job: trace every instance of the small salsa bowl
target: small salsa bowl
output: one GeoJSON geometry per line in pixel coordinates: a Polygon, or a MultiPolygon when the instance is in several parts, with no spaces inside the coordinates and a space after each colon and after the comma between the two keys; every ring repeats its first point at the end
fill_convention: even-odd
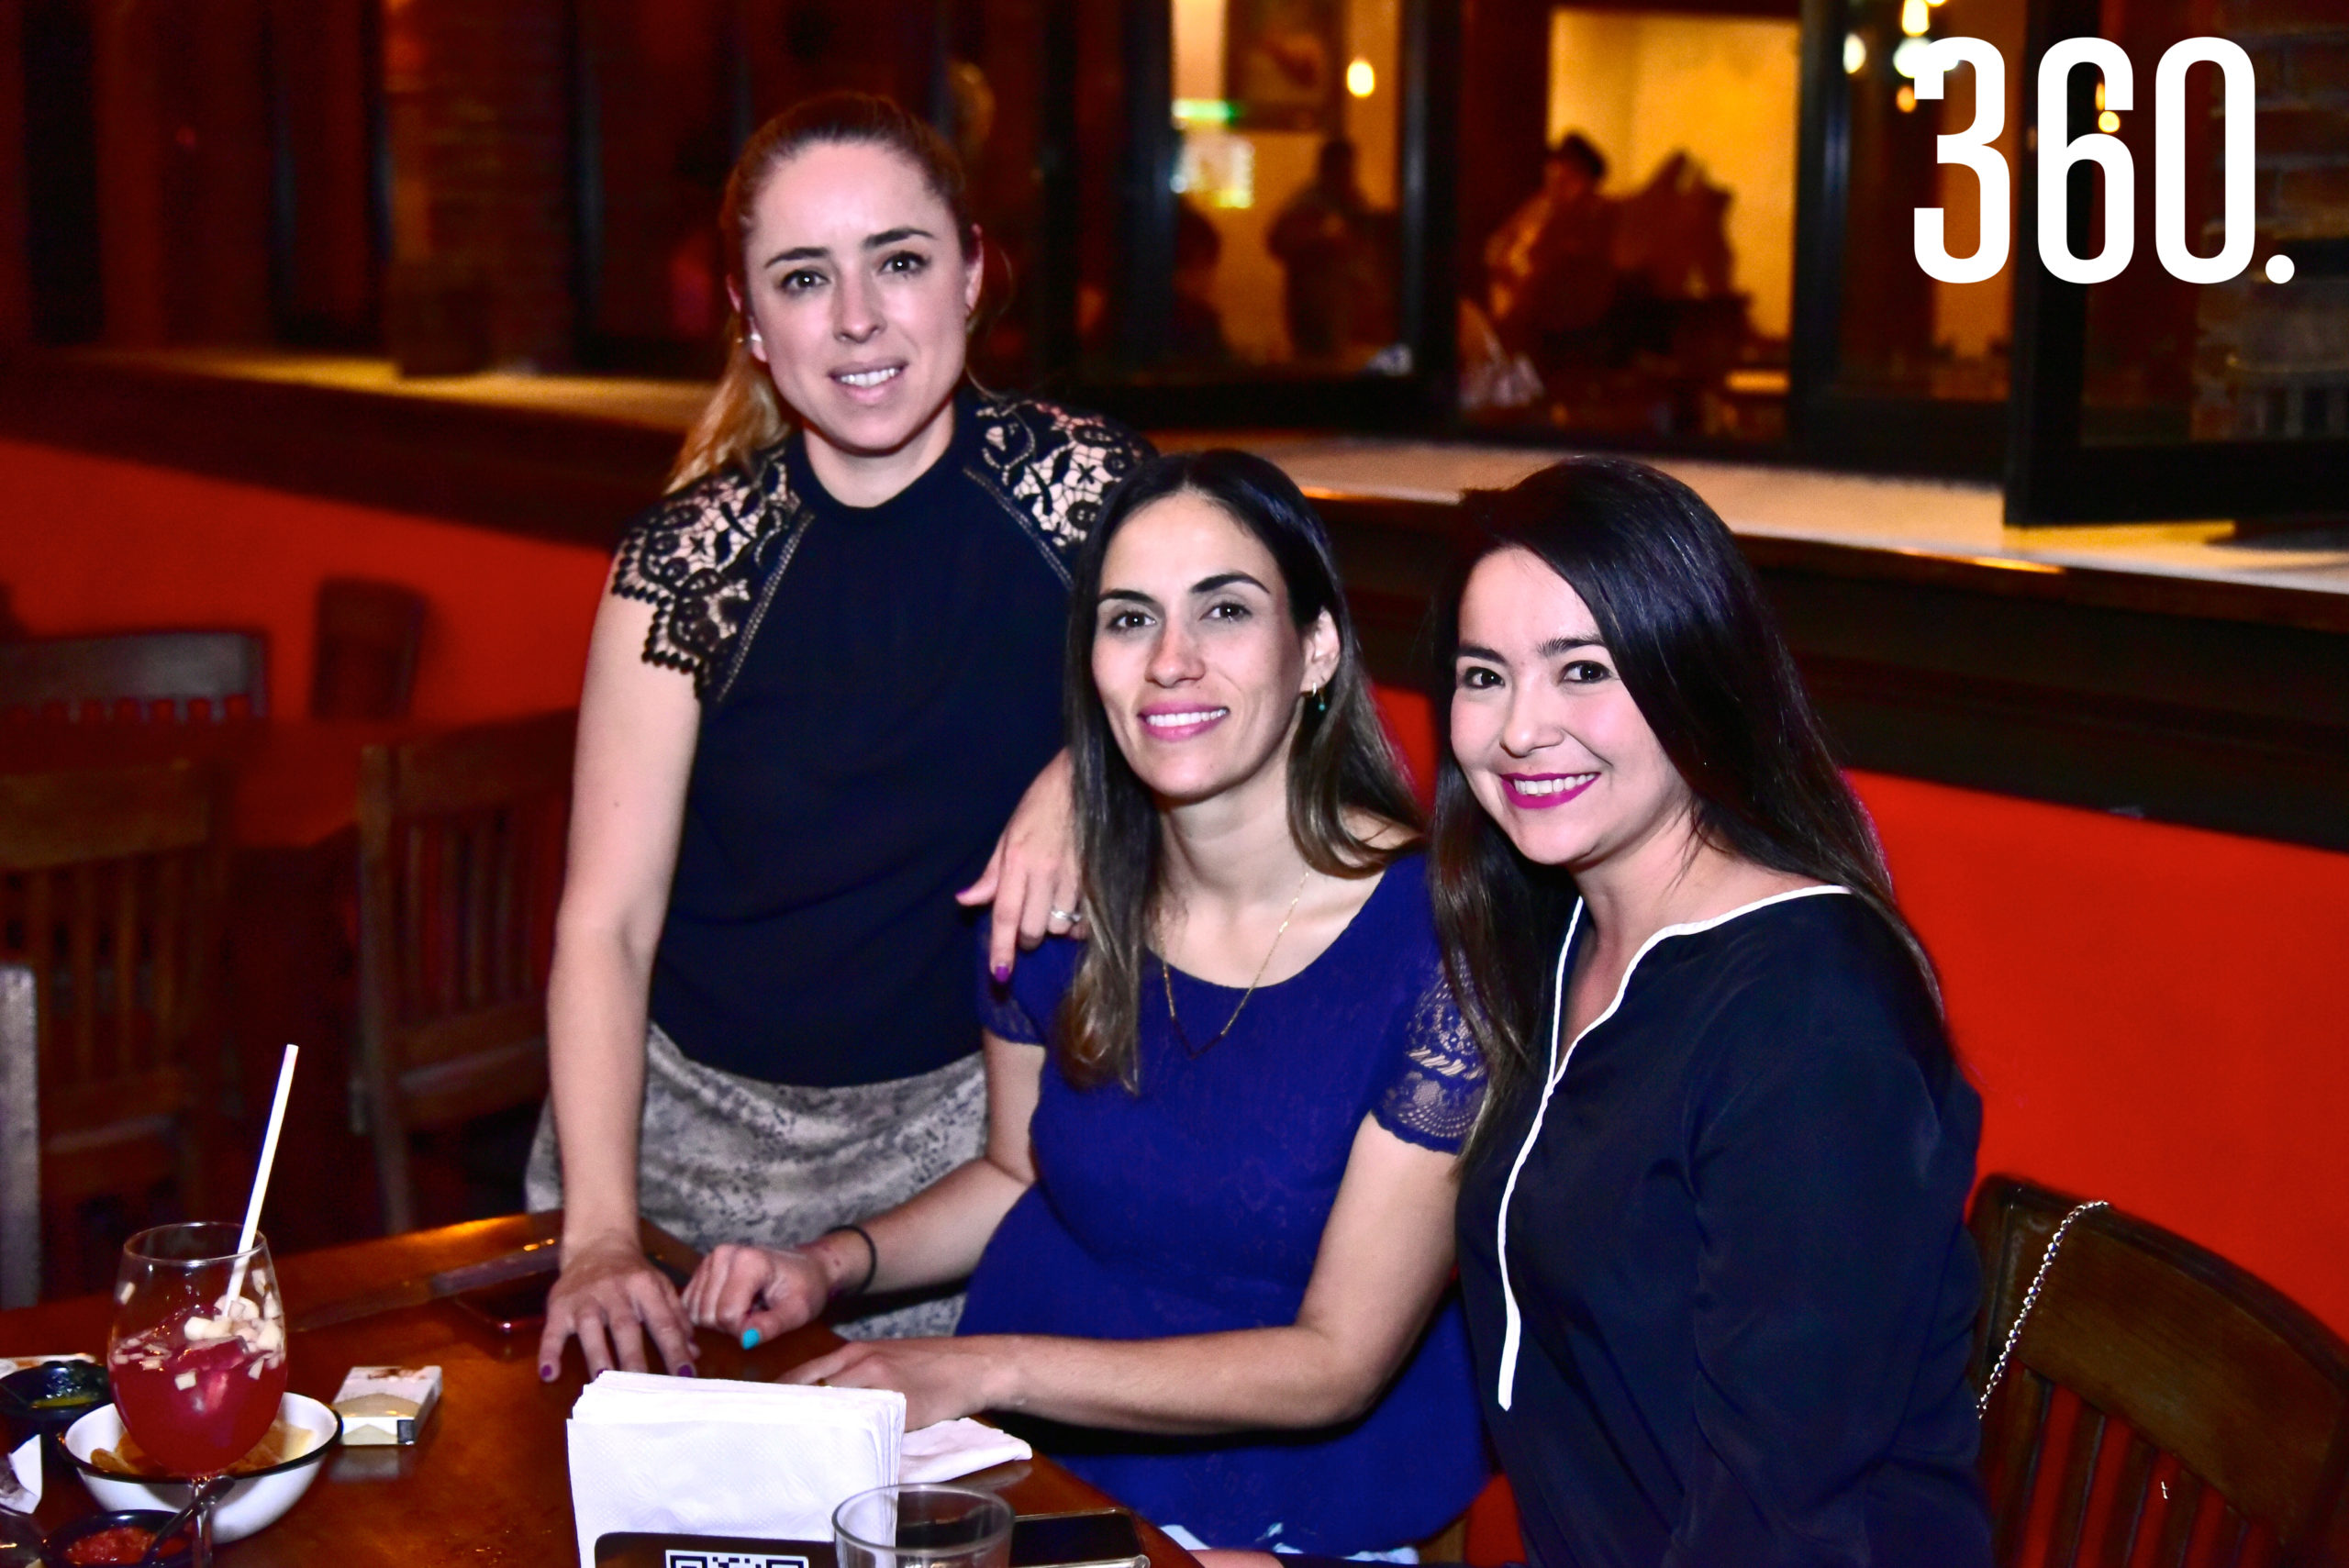
{"type": "MultiPolygon", "coordinates": [[[[255,1533],[280,1519],[315,1480],[324,1459],[340,1440],[341,1419],[332,1408],[308,1396],[289,1393],[282,1397],[279,1417],[289,1424],[308,1430],[320,1440],[301,1455],[274,1466],[239,1477],[212,1511],[214,1540],[222,1545],[255,1533]]],[[[184,1483],[137,1481],[96,1467],[90,1461],[95,1450],[116,1446],[122,1435],[122,1423],[115,1406],[108,1404],[83,1417],[64,1432],[62,1446],[82,1473],[85,1487],[102,1508],[118,1510],[161,1508],[173,1513],[186,1505],[191,1489],[184,1483]]]]}
{"type": "MultiPolygon", "coordinates": [[[[42,1562],[50,1568],[75,1568],[70,1551],[76,1543],[112,1529],[128,1527],[155,1533],[173,1522],[175,1514],[153,1509],[105,1512],[73,1520],[49,1533],[42,1545],[42,1562]]],[[[183,1526],[174,1549],[169,1547],[156,1561],[164,1568],[189,1562],[191,1550],[189,1527],[183,1526]]]]}

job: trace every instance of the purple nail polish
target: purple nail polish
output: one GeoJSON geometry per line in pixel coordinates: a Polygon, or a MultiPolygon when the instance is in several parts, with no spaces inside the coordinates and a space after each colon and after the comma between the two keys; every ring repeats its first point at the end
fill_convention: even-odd
{"type": "Polygon", "coordinates": [[[557,1374],[557,1370],[552,1364],[543,1364],[538,1369],[542,1382],[552,1382],[557,1374]]]}
{"type": "Polygon", "coordinates": [[[696,1369],[691,1363],[685,1363],[681,1365],[676,1369],[675,1375],[682,1377],[692,1378],[697,1375],[696,1369]]]}
{"type": "Polygon", "coordinates": [[[998,984],[1007,983],[1011,973],[1011,967],[1008,964],[998,964],[993,967],[992,973],[995,980],[998,984]]]}

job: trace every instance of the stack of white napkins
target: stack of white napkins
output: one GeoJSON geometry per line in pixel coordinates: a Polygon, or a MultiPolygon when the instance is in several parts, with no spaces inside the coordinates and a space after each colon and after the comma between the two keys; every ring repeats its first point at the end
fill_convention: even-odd
{"type": "Polygon", "coordinates": [[[607,1532],[630,1531],[829,1540],[833,1509],[854,1493],[903,1480],[939,1481],[1030,1455],[1028,1445],[974,1421],[945,1422],[907,1435],[904,1429],[906,1398],[894,1391],[807,1386],[606,1372],[581,1392],[567,1427],[571,1482],[583,1568],[593,1568],[593,1543],[607,1532]]]}

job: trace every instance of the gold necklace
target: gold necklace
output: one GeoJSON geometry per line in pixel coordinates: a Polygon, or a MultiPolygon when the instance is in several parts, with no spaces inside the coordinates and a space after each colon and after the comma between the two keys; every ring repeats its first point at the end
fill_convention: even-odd
{"type": "Polygon", "coordinates": [[[1222,1029],[1203,1045],[1193,1047],[1181,1024],[1176,1010],[1171,978],[1171,966],[1163,955],[1160,954],[1163,983],[1171,1027],[1177,1040],[1189,1057],[1195,1060],[1221,1042],[1230,1034],[1243,1008],[1262,982],[1280,941],[1292,920],[1313,871],[1308,866],[1260,965],[1222,1029]]]}

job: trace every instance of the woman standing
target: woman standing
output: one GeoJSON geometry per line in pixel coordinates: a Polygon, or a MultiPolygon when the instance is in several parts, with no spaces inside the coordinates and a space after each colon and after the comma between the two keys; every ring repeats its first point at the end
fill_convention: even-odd
{"type": "MultiPolygon", "coordinates": [[[[953,154],[931,130],[886,99],[832,94],[773,119],[748,142],[727,185],[721,218],[735,336],[727,373],[681,455],[670,496],[629,530],[595,627],[582,705],[571,854],[549,996],[552,1091],[530,1171],[531,1207],[564,1207],[563,1261],[540,1350],[545,1376],[575,1334],[590,1369],[643,1366],[647,1332],[672,1370],[690,1371],[691,1334],[675,1291],[638,1248],[640,1214],[700,1247],[728,1237],[796,1242],[918,1191],[976,1151],[985,1093],[957,890],[996,895],[996,963],[1008,962],[1013,929],[1067,930],[1076,910],[1074,874],[1053,862],[1065,832],[1066,783],[1058,750],[1059,651],[1072,552],[1108,489],[1146,450],[1121,428],[1037,402],[978,395],[963,382],[965,335],[983,284],[983,256],[953,154]],[[988,852],[1032,779],[1037,787],[996,865],[988,852]]],[[[942,1299],[847,1326],[851,1332],[940,1331],[956,1305],[942,1299]]]]}
{"type": "Polygon", "coordinates": [[[1459,595],[1442,607],[1451,752],[1441,773],[1432,884],[1453,985],[1490,1065],[1493,1087],[1459,1204],[1462,1274],[1487,1426],[1513,1485],[1535,1564],[1987,1564],[1989,1530],[1972,1468],[1979,1433],[1965,1374],[1979,1282],[1962,1217],[1973,1173],[1980,1107],[1951,1056],[1929,961],[1898,911],[1864,812],[1833,764],[1791,662],[1728,529],[1686,486],[1631,462],[1576,459],[1476,503],[1483,532],[1459,595]]]}
{"type": "Polygon", "coordinates": [[[1290,481],[1261,458],[1213,450],[1156,459],[1114,495],[1078,567],[1066,675],[1091,941],[1050,940],[986,996],[991,1132],[986,1151],[911,1201],[799,1250],[717,1248],[685,1294],[697,1321],[753,1337],[797,1325],[838,1293],[971,1277],[962,1338],[855,1345],[789,1375],[905,1391],[913,1425],[986,1408],[1043,1420],[1037,1445],[1144,1515],[1213,1547],[1387,1552],[1442,1529],[1483,1484],[1484,1465],[1458,1309],[1447,1304],[1457,1149],[1474,1118],[1483,1077],[1444,990],[1409,796],[1379,724],[1321,524],[1290,481]]]}

